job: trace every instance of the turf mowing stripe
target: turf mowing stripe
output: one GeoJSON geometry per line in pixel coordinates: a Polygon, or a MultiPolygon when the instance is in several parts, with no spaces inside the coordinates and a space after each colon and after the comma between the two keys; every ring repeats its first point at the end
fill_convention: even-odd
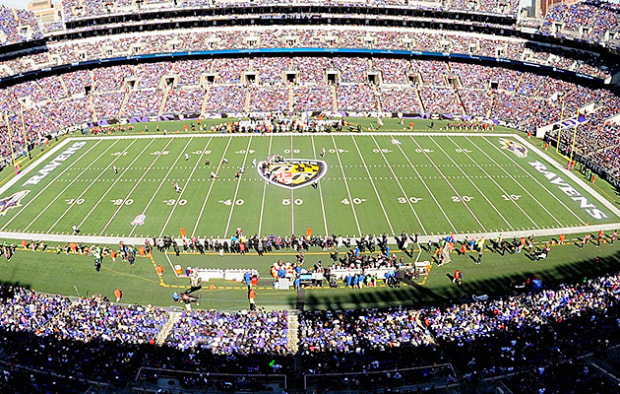
{"type": "MultiPolygon", "coordinates": [[[[148,148],[155,140],[151,140],[147,146],[143,150],[140,154],[135,157],[132,161],[123,171],[116,179],[110,187],[106,191],[97,201],[94,207],[91,209],[77,226],[79,228],[83,227],[82,226],[103,200],[119,181],[126,172],[130,170],[132,165],[145,153],[148,148]]],[[[86,189],[82,191],[79,198],[83,196],[91,187],[97,183],[96,181],[105,173],[104,169],[97,177],[94,181],[90,183],[86,189]]],[[[49,232],[55,226],[56,226],[61,219],[68,213],[71,208],[70,206],[56,221],[48,230],[49,232]]],[[[117,158],[121,157],[119,154],[106,168],[106,170],[110,168],[117,158]]],[[[124,150],[126,151],[132,146],[134,141],[124,150]]]]}
{"type": "Polygon", "coordinates": [[[430,139],[442,152],[457,168],[482,196],[496,213],[500,216],[505,223],[509,226],[509,230],[514,230],[515,228],[502,214],[492,202],[488,198],[485,193],[483,193],[480,189],[467,173],[453,160],[451,156],[449,156],[442,146],[435,141],[433,137],[429,137],[430,139]]]}
{"type": "MultiPolygon", "coordinates": [[[[472,158],[471,154],[465,152],[464,155],[482,171],[497,187],[505,196],[510,194],[475,160],[472,158]]],[[[523,215],[528,218],[533,225],[537,228],[541,227],[536,222],[515,200],[511,199],[510,200],[514,205],[514,206],[521,211],[523,215]]],[[[451,137],[447,137],[449,141],[453,143],[455,147],[460,148],[460,147],[451,137]]],[[[481,151],[483,149],[478,149],[481,151]]]]}
{"type": "Polygon", "coordinates": [[[338,148],[333,135],[331,137],[332,141],[339,164],[343,178],[344,183],[347,193],[350,204],[355,221],[359,236],[362,236],[362,234],[357,216],[353,202],[352,197],[348,183],[347,178],[344,172],[344,170],[340,156],[338,148]]]}
{"type": "MultiPolygon", "coordinates": [[[[165,232],[166,227],[168,226],[169,222],[173,215],[175,211],[179,201],[182,197],[186,190],[193,175],[201,162],[204,155],[212,139],[209,139],[204,149],[203,149],[199,158],[192,170],[186,182],[178,196],[176,200],[177,203],[174,204],[171,211],[166,220],[162,228],[162,233],[165,232]]],[[[186,150],[189,144],[193,139],[193,137],[186,145],[183,150],[184,151],[186,150]]],[[[180,155],[173,165],[174,166],[180,157],[180,155]]],[[[195,235],[194,233],[190,235],[195,235]]]]}
{"type": "MultiPolygon", "coordinates": [[[[55,180],[60,178],[64,173],[71,169],[72,165],[78,162],[83,158],[87,157],[87,154],[95,148],[101,141],[101,140],[95,144],[83,154],[79,157],[66,168],[56,176],[53,180],[48,182],[46,186],[44,187],[30,200],[12,217],[4,224],[4,228],[12,222],[20,213],[24,211],[41,195],[53,184],[55,180]]],[[[23,230],[27,230],[33,223],[36,219],[35,219],[23,230]]],[[[49,204],[46,208],[40,211],[39,216],[49,207],[49,204]]],[[[77,180],[75,177],[71,184],[77,180]]],[[[62,191],[64,192],[70,185],[62,191]]],[[[59,197],[60,193],[57,197],[59,197]]]]}
{"type": "Polygon", "coordinates": [[[423,224],[408,197],[408,193],[404,189],[393,169],[386,157],[383,151],[377,142],[374,136],[371,136],[373,141],[379,152],[383,158],[393,176],[393,177],[404,196],[406,201],[415,217],[418,222],[423,233],[426,233],[426,230],[423,224]]]}
{"type": "MultiPolygon", "coordinates": [[[[225,238],[228,232],[234,209],[236,204],[234,203],[237,199],[239,187],[241,183],[241,177],[237,178],[237,183],[233,199],[232,198],[233,203],[231,206],[227,223],[225,229],[224,234],[225,238]]],[[[245,166],[253,137],[254,136],[250,136],[248,142],[245,152],[244,157],[241,168],[245,169],[245,166]]]]}
{"type": "Polygon", "coordinates": [[[365,161],[357,143],[355,137],[351,137],[352,141],[355,146],[359,156],[363,164],[363,166],[367,174],[377,197],[379,203],[384,214],[392,235],[396,234],[395,233],[392,224],[386,211],[382,200],[379,194],[365,161]]]}
{"type": "MultiPolygon", "coordinates": [[[[144,178],[152,168],[155,164],[163,155],[157,155],[146,170],[142,174],[141,176],[131,189],[123,199],[123,201],[127,201],[129,198],[138,187],[144,178]]],[[[101,236],[109,226],[122,208],[124,204],[119,205],[119,206],[100,232],[99,235],[101,236]]],[[[186,149],[189,144],[194,138],[190,138],[184,149],[186,149]]],[[[162,150],[165,150],[172,141],[172,138],[169,142],[162,150]]],[[[175,161],[175,165],[180,157],[180,154],[175,161]]]]}
{"type": "Polygon", "coordinates": [[[508,153],[503,151],[490,141],[486,138],[483,138],[488,144],[492,146],[501,153],[505,157],[516,165],[542,188],[558,202],[569,212],[576,218],[578,219],[581,224],[587,223],[576,213],[567,206],[564,202],[545,186],[534,176],[524,168],[515,161],[508,153]]]}
{"type": "MultiPolygon", "coordinates": [[[[560,226],[564,225],[559,219],[548,210],[544,204],[540,203],[539,199],[534,197],[530,192],[530,191],[514,178],[510,172],[506,170],[503,166],[501,166],[483,149],[479,150],[494,164],[499,168],[517,185],[539,206],[560,226]]],[[[476,145],[471,140],[469,137],[465,137],[472,145],[476,145]]]]}
{"type": "MultiPolygon", "coordinates": [[[[268,182],[267,180],[264,180],[262,199],[259,219],[258,232],[258,236],[262,236],[262,226],[264,210],[266,190],[268,182]]],[[[267,156],[270,157],[271,155],[272,145],[273,139],[273,135],[270,135],[269,138],[268,152],[267,156]]]]}
{"type": "Polygon", "coordinates": [[[439,172],[441,176],[447,184],[452,190],[459,198],[461,202],[466,208],[470,213],[484,232],[488,231],[484,225],[481,222],[477,216],[476,216],[467,202],[463,200],[463,196],[458,192],[443,172],[437,165],[428,155],[425,151],[413,137],[409,136],[410,138],[424,155],[434,168],[439,172]]]}
{"type": "MultiPolygon", "coordinates": [[[[199,214],[196,223],[192,232],[192,235],[196,235],[197,229],[205,209],[207,203],[215,183],[215,179],[212,179],[206,197],[205,197],[199,214]]],[[[229,147],[232,140],[232,137],[229,136],[227,143],[220,158],[218,166],[215,172],[216,176],[218,175],[229,147]]],[[[163,228],[160,234],[160,238],[163,234],[163,228]]]]}
{"type": "MultiPolygon", "coordinates": [[[[150,199],[141,214],[145,215],[152,203],[161,189],[164,183],[176,165],[182,154],[179,154],[172,165],[168,169],[167,173],[165,175],[162,179],[156,190],[152,195],[150,199]]],[[[207,149],[212,139],[208,139],[207,145],[201,153],[201,155],[196,165],[200,163],[205,150],[207,149]]],[[[132,228],[128,236],[132,236],[132,235],[136,228],[140,224],[136,223],[132,228]]],[[[184,148],[182,152],[186,149],[192,139],[190,139],[184,148]]],[[[180,195],[176,200],[175,207],[181,198],[180,195]]],[[[185,186],[182,191],[185,192],[185,186]]]]}
{"type": "MultiPolygon", "coordinates": [[[[422,183],[426,190],[442,213],[450,225],[453,232],[457,233],[458,231],[450,219],[446,212],[436,198],[434,194],[430,189],[417,169],[410,160],[409,156],[405,153],[400,144],[397,144],[396,146],[404,157],[408,163],[410,167],[416,174],[416,175],[422,183]]],[[[404,197],[407,198],[407,196],[404,197]]]]}
{"type": "MultiPolygon", "coordinates": [[[[320,200],[322,211],[323,217],[324,227],[325,233],[324,231],[325,237],[329,235],[326,217],[325,206],[324,202],[322,189],[321,182],[319,182],[318,185],[320,200]]],[[[314,158],[316,160],[317,160],[315,143],[314,137],[312,134],[311,139],[314,158]]]]}

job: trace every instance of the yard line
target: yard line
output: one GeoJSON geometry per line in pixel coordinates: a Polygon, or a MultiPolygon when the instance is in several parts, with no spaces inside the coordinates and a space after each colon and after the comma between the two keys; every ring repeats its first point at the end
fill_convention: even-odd
{"type": "MultiPolygon", "coordinates": [[[[295,228],[294,203],[294,192],[292,188],[291,190],[291,197],[290,201],[291,211],[291,234],[295,234],[295,228]]],[[[290,142],[290,151],[291,159],[293,159],[293,136],[291,133],[290,142]]]]}
{"type": "Polygon", "coordinates": [[[441,211],[444,216],[450,225],[453,232],[457,233],[458,232],[456,228],[443,208],[436,198],[434,194],[430,189],[417,169],[413,164],[407,154],[406,155],[400,144],[397,144],[396,146],[407,161],[412,170],[416,173],[416,175],[420,180],[427,191],[441,211]]]}
{"type": "MultiPolygon", "coordinates": [[[[162,179],[156,190],[152,195],[146,206],[140,214],[145,214],[159,192],[161,188],[172,171],[175,167],[178,161],[182,155],[181,153],[176,159],[172,165],[168,167],[168,171],[162,179]]],[[[128,235],[131,236],[135,230],[138,225],[139,224],[135,224],[128,235]]],[[[188,142],[181,152],[182,153],[187,149],[187,147],[193,138],[190,138],[188,142]]],[[[203,150],[197,164],[201,162],[202,156],[205,152],[203,150]]],[[[205,149],[208,147],[212,139],[209,139],[207,145],[205,149]]],[[[176,200],[177,204],[180,199],[180,195],[176,200]]]]}
{"type": "MultiPolygon", "coordinates": [[[[192,237],[196,235],[196,231],[199,224],[210,195],[212,190],[215,183],[215,179],[211,179],[211,183],[208,190],[207,194],[205,198],[192,233],[191,232],[192,237]]],[[[220,158],[218,166],[216,169],[215,174],[218,175],[223,163],[223,159],[224,159],[232,139],[229,135],[227,144],[220,158]]],[[[163,233],[159,235],[161,237],[163,233]]],[[[234,205],[234,200],[233,203],[234,205]]]]}
{"type": "MultiPolygon", "coordinates": [[[[556,216],[551,213],[545,206],[545,205],[540,203],[538,198],[534,197],[524,186],[513,177],[513,175],[502,166],[501,166],[483,150],[480,151],[498,167],[512,179],[515,183],[519,185],[521,189],[539,205],[549,216],[555,220],[558,225],[563,226],[562,222],[557,219],[556,216]]],[[[465,137],[468,141],[472,142],[469,137],[465,137]]]]}
{"type": "Polygon", "coordinates": [[[355,221],[359,237],[360,235],[361,238],[362,234],[357,216],[348,184],[346,175],[345,175],[342,163],[340,157],[337,145],[333,136],[331,136],[335,151],[343,177],[344,183],[347,193],[348,197],[355,221]]]}
{"type": "MultiPolygon", "coordinates": [[[[225,230],[224,235],[225,238],[228,233],[228,232],[233,213],[235,205],[237,198],[239,188],[243,175],[237,179],[237,183],[234,195],[233,200],[229,214],[229,216],[225,230]]],[[[242,166],[243,167],[245,173],[245,163],[246,163],[251,144],[251,143],[253,136],[250,136],[249,139],[247,148],[246,148],[242,166]]]]}
{"type": "Polygon", "coordinates": [[[486,139],[488,138],[483,138],[487,143],[491,145],[516,165],[540,186],[546,191],[568,211],[583,224],[587,223],[572,210],[560,199],[548,189],[537,179],[520,165],[511,157],[508,154],[497,147],[491,142],[486,139]]]}
{"type": "MultiPolygon", "coordinates": [[[[114,182],[99,199],[95,205],[88,213],[86,216],[77,226],[79,229],[83,225],[86,220],[99,205],[103,200],[105,196],[109,193],[122,177],[139,158],[143,155],[146,150],[155,140],[151,140],[148,145],[144,148],[143,152],[136,156],[134,159],[123,171],[116,179],[114,182]]],[[[102,175],[113,165],[110,163],[105,170],[100,173],[94,181],[90,183],[86,189],[82,192],[80,196],[82,196],[95,184],[97,179],[102,175]]],[[[52,226],[48,231],[49,232],[60,220],[63,217],[67,214],[69,210],[66,210],[63,214],[52,226]]],[[[128,150],[133,144],[133,140],[132,143],[124,150],[128,150]]]]}
{"type": "MultiPolygon", "coordinates": [[[[388,216],[382,201],[380,197],[371,175],[361,152],[355,139],[355,137],[351,137],[352,140],[363,164],[363,166],[367,173],[372,186],[378,199],[380,205],[386,219],[391,232],[391,235],[395,235],[394,229],[388,216]]],[[[351,204],[354,202],[350,199],[351,204]]]]}
{"type": "MultiPolygon", "coordinates": [[[[146,170],[144,170],[141,176],[129,192],[123,199],[123,202],[127,200],[138,187],[144,178],[152,168],[162,155],[157,155],[154,160],[149,166],[146,170]]],[[[99,234],[101,236],[109,226],[125,204],[118,205],[118,207],[99,234]]],[[[189,145],[189,142],[194,138],[190,138],[184,149],[189,145]]],[[[166,149],[168,145],[171,141],[162,149],[166,149]]],[[[176,158],[178,159],[180,156],[176,158]]],[[[175,163],[176,165],[176,160],[175,163]]]]}
{"type": "Polygon", "coordinates": [[[413,206],[409,200],[407,192],[404,189],[392,167],[389,163],[386,157],[381,148],[377,142],[375,137],[372,136],[373,141],[378,150],[386,163],[395,180],[408,204],[411,210],[419,224],[423,233],[426,233],[426,230],[423,224],[413,206]]]}
{"type": "Polygon", "coordinates": [[[473,180],[466,173],[445,151],[433,138],[434,137],[429,137],[430,139],[444,154],[458,169],[482,196],[496,213],[501,217],[509,228],[509,230],[514,230],[514,226],[506,219],[496,207],[488,198],[485,193],[483,193],[473,180]]]}
{"type": "MultiPolygon", "coordinates": [[[[204,155],[212,140],[213,139],[208,139],[207,145],[205,147],[201,152],[199,159],[198,159],[181,191],[176,199],[176,203],[174,204],[172,209],[164,225],[163,225],[161,233],[163,234],[169,222],[173,215],[178,204],[186,190],[193,175],[201,162],[204,155]]],[[[187,148],[189,141],[183,149],[183,153],[187,148]]],[[[176,164],[176,160],[173,166],[173,168],[176,164]]],[[[194,139],[191,137],[190,141],[194,139]]],[[[177,160],[181,157],[179,156],[177,160]]]]}
{"type": "MultiPolygon", "coordinates": [[[[268,182],[267,180],[263,179],[264,181],[264,186],[263,190],[261,207],[259,219],[258,236],[262,236],[262,225],[264,209],[265,201],[266,189],[268,182]]],[[[270,134],[269,139],[268,154],[268,158],[271,154],[272,144],[273,139],[273,135],[270,134]]]]}
{"type": "MultiPolygon", "coordinates": [[[[464,153],[468,159],[478,167],[498,188],[505,196],[509,194],[490,174],[484,170],[484,169],[477,161],[473,159],[469,153],[464,153]]],[[[523,215],[527,217],[536,228],[540,227],[530,215],[514,200],[510,199],[511,202],[521,211],[523,215]]],[[[453,137],[447,137],[454,145],[455,147],[460,148],[452,138],[453,137]]]]}
{"type": "Polygon", "coordinates": [[[486,227],[485,227],[471,209],[468,203],[463,200],[462,196],[455,188],[445,175],[437,165],[428,155],[424,150],[412,136],[409,136],[410,138],[416,145],[429,161],[434,168],[438,171],[447,184],[457,196],[458,196],[462,203],[476,221],[481,227],[483,231],[487,231],[486,227]]]}
{"type": "MultiPolygon", "coordinates": [[[[325,208],[324,203],[322,189],[321,184],[319,181],[318,187],[320,195],[320,198],[323,216],[324,226],[325,232],[325,236],[329,235],[327,224],[325,208]]],[[[316,152],[314,137],[312,134],[311,138],[313,150],[313,153],[315,160],[317,159],[316,152]]]]}
{"type": "MultiPolygon", "coordinates": [[[[101,141],[100,139],[99,141],[83,154],[79,157],[60,173],[42,189],[27,203],[23,206],[19,212],[4,224],[4,229],[8,225],[22,212],[32,203],[53,184],[55,180],[59,179],[64,173],[71,169],[72,165],[79,161],[83,158],[87,157],[88,153],[96,147],[101,141]]],[[[47,208],[47,207],[39,213],[39,217],[47,208]]],[[[31,223],[23,230],[27,230],[30,225],[32,225],[32,221],[31,223]]],[[[75,182],[78,178],[74,178],[74,179],[71,183],[75,182]]],[[[89,166],[95,163],[93,161],[89,166]]],[[[67,189],[65,188],[63,192],[67,189]]]]}

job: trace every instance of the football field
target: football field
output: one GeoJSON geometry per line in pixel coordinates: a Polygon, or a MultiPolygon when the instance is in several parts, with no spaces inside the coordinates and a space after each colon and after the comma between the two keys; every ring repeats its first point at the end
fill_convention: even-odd
{"type": "Polygon", "coordinates": [[[17,238],[25,233],[31,238],[55,240],[55,236],[73,234],[72,227],[77,226],[82,234],[111,240],[179,235],[184,231],[187,236],[229,238],[240,227],[246,235],[332,234],[352,237],[370,233],[394,235],[404,232],[434,235],[454,232],[463,235],[500,232],[544,230],[559,233],[571,228],[619,223],[618,209],[574,175],[565,171],[526,139],[516,135],[460,133],[396,133],[365,134],[335,133],[328,134],[138,135],[69,138],[43,155],[38,161],[0,188],[0,226],[3,236],[17,238]]]}

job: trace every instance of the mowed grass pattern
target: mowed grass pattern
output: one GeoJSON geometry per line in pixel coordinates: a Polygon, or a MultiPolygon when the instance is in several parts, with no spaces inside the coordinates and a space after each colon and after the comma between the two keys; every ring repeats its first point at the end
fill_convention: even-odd
{"type": "MultiPolygon", "coordinates": [[[[183,227],[188,236],[228,238],[240,227],[247,234],[305,234],[309,227],[313,234],[350,235],[411,232],[418,231],[422,234],[467,233],[568,227],[617,222],[618,218],[565,176],[560,176],[606,214],[606,219],[596,220],[528,163],[541,159],[530,152],[524,159],[501,147],[500,136],[434,136],[397,133],[393,135],[279,135],[191,136],[179,138],[87,139],[84,147],[49,174],[37,185],[22,186],[27,176],[0,197],[24,190],[30,191],[16,208],[7,210],[0,222],[3,231],[59,234],[69,234],[76,224],[84,235],[147,237],[179,234],[183,227]],[[261,161],[272,153],[288,158],[325,160],[328,170],[316,189],[309,186],[293,190],[266,183],[251,164],[254,159],[261,161]],[[141,213],[145,215],[144,225],[132,223],[141,213]],[[234,175],[242,166],[246,173],[238,180],[234,175]],[[183,190],[178,194],[172,187],[176,181],[183,190]],[[327,152],[324,158],[318,157],[323,147],[327,152]],[[209,179],[212,171],[217,173],[217,180],[209,179]]],[[[41,163],[29,176],[43,167],[41,163]]],[[[550,171],[560,173],[546,163],[550,171]]]]}

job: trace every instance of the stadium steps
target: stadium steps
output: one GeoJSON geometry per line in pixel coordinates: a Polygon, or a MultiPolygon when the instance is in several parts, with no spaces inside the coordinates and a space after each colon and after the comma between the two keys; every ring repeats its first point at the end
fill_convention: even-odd
{"type": "Polygon", "coordinates": [[[289,85],[288,90],[288,108],[290,112],[293,112],[294,108],[294,90],[292,85],[289,85]]]}
{"type": "Polygon", "coordinates": [[[287,342],[289,354],[295,354],[298,352],[299,342],[299,311],[293,310],[288,312],[288,333],[287,337],[288,343],[287,342]]]}
{"type": "Polygon", "coordinates": [[[95,122],[98,120],[96,114],[94,104],[94,98],[92,94],[89,94],[87,100],[89,104],[89,108],[90,108],[92,116],[92,120],[95,122]]]}
{"type": "Polygon", "coordinates": [[[413,90],[415,90],[416,96],[422,110],[422,113],[426,113],[426,109],[423,101],[419,92],[418,88],[417,87],[413,90]]]}
{"type": "Polygon", "coordinates": [[[244,106],[244,110],[245,112],[249,112],[251,100],[250,97],[251,97],[252,89],[250,88],[251,89],[246,89],[246,94],[244,106]]]}
{"type": "Polygon", "coordinates": [[[160,116],[161,116],[165,108],[166,103],[171,89],[164,89],[164,94],[159,108],[157,113],[159,117],[160,116]]]}
{"type": "Polygon", "coordinates": [[[169,318],[163,326],[157,335],[156,340],[156,345],[162,346],[165,342],[169,334],[176,323],[181,319],[182,313],[180,312],[169,312],[169,318]]]}
{"type": "Polygon", "coordinates": [[[204,93],[203,101],[201,107],[201,114],[205,114],[206,112],[208,99],[210,92],[210,85],[207,85],[205,89],[205,95],[204,93]]]}
{"type": "Polygon", "coordinates": [[[460,95],[460,90],[458,89],[454,89],[456,97],[457,97],[461,109],[462,115],[468,115],[466,112],[466,110],[462,99],[460,95]]]}
{"type": "Polygon", "coordinates": [[[119,115],[118,113],[119,118],[123,116],[121,115],[125,112],[125,108],[129,99],[130,96],[133,90],[129,89],[130,90],[125,90],[125,93],[119,111],[119,115]]]}
{"type": "Polygon", "coordinates": [[[334,85],[331,86],[332,105],[332,110],[335,112],[339,111],[338,110],[338,103],[337,99],[336,86],[334,85]]]}
{"type": "Polygon", "coordinates": [[[490,104],[486,114],[487,119],[491,119],[491,116],[494,103],[495,99],[496,99],[496,95],[494,90],[491,90],[491,93],[490,104]]]}

